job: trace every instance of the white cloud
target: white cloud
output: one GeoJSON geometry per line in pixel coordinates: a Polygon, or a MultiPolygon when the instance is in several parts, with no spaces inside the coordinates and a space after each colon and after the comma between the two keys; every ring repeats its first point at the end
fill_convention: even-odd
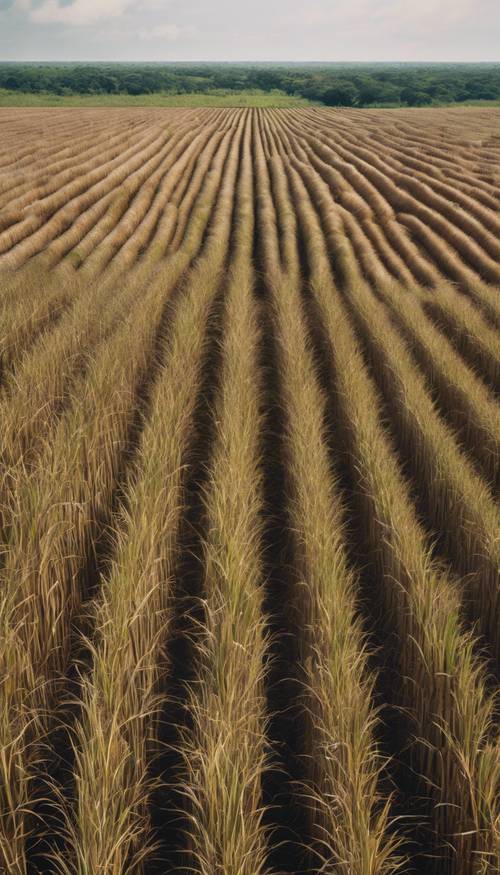
{"type": "Polygon", "coordinates": [[[157,25],[149,27],[144,27],[139,29],[138,34],[141,39],[150,40],[159,40],[164,39],[174,41],[178,39],[181,35],[181,28],[174,24],[169,25],[157,25]]]}
{"type": "Polygon", "coordinates": [[[91,25],[101,20],[117,18],[127,12],[157,10],[168,5],[169,0],[127,0],[76,0],[68,5],[61,5],[59,0],[44,0],[40,6],[32,9],[32,0],[15,0],[16,7],[21,10],[30,12],[30,19],[37,23],[57,23],[78,26],[91,25]]]}
{"type": "Polygon", "coordinates": [[[405,0],[393,0],[385,11],[385,18],[396,23],[400,29],[404,26],[410,28],[425,29],[434,27],[445,28],[474,19],[475,0],[419,0],[418,4],[405,0]]]}
{"type": "Polygon", "coordinates": [[[162,59],[167,53],[171,60],[207,59],[304,60],[398,60],[474,61],[498,58],[500,42],[499,0],[251,0],[141,0],[0,0],[0,50],[4,58],[126,60],[162,59]]]}
{"type": "Polygon", "coordinates": [[[41,6],[31,10],[30,17],[32,21],[39,23],[59,23],[78,26],[92,24],[100,20],[119,17],[131,6],[130,0],[81,0],[76,0],[70,5],[60,6],[57,0],[44,0],[41,6]]]}
{"type": "MultiPolygon", "coordinates": [[[[446,27],[472,19],[477,0],[412,0],[349,0],[337,0],[334,6],[327,5],[323,2],[316,2],[306,6],[302,14],[305,23],[312,26],[341,26],[354,24],[358,27],[379,25],[400,31],[404,28],[423,28],[446,27]]],[[[487,6],[490,0],[484,0],[487,6]]]]}

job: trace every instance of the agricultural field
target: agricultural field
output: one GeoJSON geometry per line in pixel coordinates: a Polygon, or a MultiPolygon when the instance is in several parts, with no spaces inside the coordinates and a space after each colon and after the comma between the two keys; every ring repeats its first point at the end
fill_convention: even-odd
{"type": "Polygon", "coordinates": [[[498,870],[500,749],[498,732],[500,403],[500,109],[341,110],[317,108],[9,108],[0,109],[0,872],[72,875],[195,873],[199,875],[387,875],[398,872],[437,875],[491,875],[498,870]]]}

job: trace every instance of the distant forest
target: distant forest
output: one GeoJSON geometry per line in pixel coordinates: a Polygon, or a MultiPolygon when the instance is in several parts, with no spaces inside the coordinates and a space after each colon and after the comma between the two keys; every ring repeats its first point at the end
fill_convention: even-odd
{"type": "Polygon", "coordinates": [[[22,92],[65,95],[86,94],[123,94],[136,95],[158,93],[182,94],[219,91],[261,90],[267,92],[278,90],[331,106],[362,107],[378,104],[417,106],[469,101],[500,99],[500,64],[232,64],[151,64],[111,63],[60,64],[34,63],[0,63],[0,88],[22,92]]]}

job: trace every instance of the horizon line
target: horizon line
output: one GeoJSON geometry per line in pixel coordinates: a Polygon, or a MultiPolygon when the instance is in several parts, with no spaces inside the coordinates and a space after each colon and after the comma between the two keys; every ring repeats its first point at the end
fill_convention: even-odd
{"type": "Polygon", "coordinates": [[[500,65],[500,60],[461,60],[457,59],[451,60],[388,60],[384,59],[374,60],[366,60],[352,59],[347,61],[329,60],[313,60],[309,59],[293,60],[289,59],[281,60],[261,60],[255,59],[233,60],[224,59],[216,60],[199,59],[179,60],[153,60],[143,59],[139,60],[125,59],[38,59],[34,58],[12,59],[0,59],[0,63],[44,63],[48,64],[65,63],[94,63],[117,64],[232,64],[240,65],[245,64],[263,64],[280,65],[292,64],[297,65],[304,64],[325,65],[330,64],[334,65],[363,64],[419,64],[423,65],[456,64],[468,64],[472,65],[485,64],[500,65]]]}

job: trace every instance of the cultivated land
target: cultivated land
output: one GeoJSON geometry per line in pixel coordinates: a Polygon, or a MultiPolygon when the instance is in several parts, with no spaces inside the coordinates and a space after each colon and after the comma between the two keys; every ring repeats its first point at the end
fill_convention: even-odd
{"type": "Polygon", "coordinates": [[[500,643],[499,612],[500,110],[348,111],[321,109],[4,109],[0,112],[0,441],[0,870],[10,873],[55,872],[76,875],[173,872],[227,875],[277,873],[491,875],[499,864],[498,801],[500,754],[495,715],[500,643]]]}

